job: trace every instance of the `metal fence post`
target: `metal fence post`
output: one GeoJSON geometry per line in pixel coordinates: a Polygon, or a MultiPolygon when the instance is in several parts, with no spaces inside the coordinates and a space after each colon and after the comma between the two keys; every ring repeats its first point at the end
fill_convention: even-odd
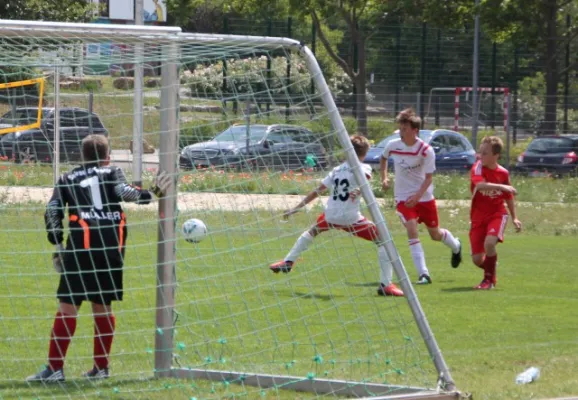
{"type": "Polygon", "coordinates": [[[424,104],[422,104],[423,99],[425,99],[426,91],[426,70],[427,66],[426,61],[426,55],[427,33],[427,23],[424,22],[422,25],[422,34],[421,41],[422,39],[421,54],[421,88],[420,92],[421,94],[420,99],[419,110],[420,110],[418,114],[423,122],[424,118],[425,109],[424,104]]]}
{"type": "Polygon", "coordinates": [[[399,25],[396,34],[396,47],[395,54],[396,52],[395,60],[396,58],[395,66],[396,64],[395,71],[395,95],[394,114],[394,118],[399,113],[400,107],[400,67],[401,59],[400,61],[401,43],[402,27],[399,25]]]}
{"type": "MultiPolygon", "coordinates": [[[[569,88],[570,84],[569,80],[570,68],[570,40],[567,41],[565,52],[565,66],[564,89],[564,99],[563,132],[567,133],[569,128],[568,123],[569,96],[569,88]]],[[[566,26],[569,31],[571,27],[571,16],[568,14],[566,18],[566,26]]]]}
{"type": "Polygon", "coordinates": [[[494,42],[492,46],[492,71],[491,94],[491,106],[490,123],[491,129],[495,129],[495,91],[497,78],[496,73],[497,75],[497,44],[494,42]]]}

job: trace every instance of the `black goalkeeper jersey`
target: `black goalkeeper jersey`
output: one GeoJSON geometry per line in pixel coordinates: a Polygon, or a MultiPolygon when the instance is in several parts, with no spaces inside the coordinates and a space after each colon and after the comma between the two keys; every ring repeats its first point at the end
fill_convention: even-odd
{"type": "Polygon", "coordinates": [[[67,250],[81,251],[88,250],[118,252],[123,250],[126,239],[126,219],[121,205],[121,201],[148,204],[152,199],[152,194],[148,191],[129,185],[121,169],[113,166],[99,166],[94,163],[76,168],[60,177],[47,207],[45,218],[48,240],[53,244],[60,244],[64,238],[63,232],[64,228],[65,209],[68,208],[70,234],[66,246],[67,250]]]}

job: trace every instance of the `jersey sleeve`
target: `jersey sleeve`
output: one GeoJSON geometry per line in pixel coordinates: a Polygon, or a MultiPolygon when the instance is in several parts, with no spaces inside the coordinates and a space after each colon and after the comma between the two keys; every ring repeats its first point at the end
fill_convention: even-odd
{"type": "Polygon", "coordinates": [[[114,194],[116,197],[116,201],[131,202],[139,204],[146,204],[150,203],[153,197],[151,192],[129,184],[127,183],[126,178],[123,172],[120,168],[115,168],[112,172],[111,177],[113,186],[114,194]]]}
{"type": "Polygon", "coordinates": [[[330,188],[333,184],[333,179],[335,171],[335,169],[333,169],[321,182],[326,188],[330,188]]]}
{"type": "Polygon", "coordinates": [[[48,240],[51,244],[56,245],[62,243],[64,239],[63,230],[63,223],[65,207],[67,206],[66,191],[62,189],[64,188],[64,178],[60,177],[54,188],[53,193],[47,205],[44,217],[48,240]]]}
{"type": "Polygon", "coordinates": [[[470,174],[472,191],[474,189],[476,185],[480,183],[485,181],[484,177],[483,176],[482,165],[480,161],[477,161],[472,167],[470,174]]]}
{"type": "Polygon", "coordinates": [[[390,144],[395,140],[390,140],[386,145],[382,154],[382,158],[386,159],[387,160],[389,158],[390,154],[390,144]]]}
{"type": "Polygon", "coordinates": [[[424,170],[425,174],[430,174],[434,173],[436,169],[435,164],[435,153],[432,147],[428,145],[426,149],[423,151],[425,160],[424,163],[424,170]]]}
{"type": "MultiPolygon", "coordinates": [[[[514,198],[514,195],[511,193],[503,192],[503,199],[505,200],[509,200],[514,198]]],[[[506,169],[505,171],[505,184],[511,186],[511,183],[509,173],[506,169]]]]}
{"type": "Polygon", "coordinates": [[[365,174],[367,180],[371,180],[372,176],[372,169],[370,165],[362,163],[362,171],[364,172],[364,176],[365,174]]]}

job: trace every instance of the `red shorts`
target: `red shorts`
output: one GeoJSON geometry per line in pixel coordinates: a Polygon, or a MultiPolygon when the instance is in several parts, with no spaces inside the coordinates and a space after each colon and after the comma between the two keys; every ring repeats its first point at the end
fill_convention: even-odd
{"type": "Polygon", "coordinates": [[[397,202],[396,211],[401,220],[405,224],[408,220],[416,219],[418,223],[424,223],[429,228],[435,228],[439,226],[439,221],[436,203],[435,199],[424,202],[419,202],[413,207],[407,207],[404,201],[397,202]]]}
{"type": "Polygon", "coordinates": [[[482,222],[472,222],[471,224],[469,236],[470,236],[471,251],[471,255],[485,253],[485,247],[484,245],[486,236],[497,236],[499,242],[503,242],[505,229],[507,224],[508,218],[508,214],[503,214],[488,219],[482,222]]]}
{"type": "Polygon", "coordinates": [[[375,241],[379,237],[377,229],[373,222],[363,218],[351,225],[342,225],[332,224],[328,223],[325,219],[325,214],[323,213],[318,217],[316,225],[317,229],[322,232],[327,231],[331,229],[338,229],[346,231],[351,233],[355,236],[362,238],[369,241],[375,241]]]}

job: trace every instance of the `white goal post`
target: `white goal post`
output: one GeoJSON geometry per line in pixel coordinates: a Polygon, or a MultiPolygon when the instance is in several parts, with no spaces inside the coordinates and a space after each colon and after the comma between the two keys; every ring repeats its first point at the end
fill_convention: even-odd
{"type": "MultiPolygon", "coordinates": [[[[5,41],[3,46],[24,41],[31,48],[56,41],[89,44],[117,40],[128,46],[146,43],[159,46],[161,55],[154,55],[161,65],[160,96],[160,117],[159,168],[174,177],[167,196],[159,199],[157,211],[158,231],[156,242],[156,293],[154,345],[154,376],[159,379],[174,378],[205,379],[220,382],[234,382],[266,389],[270,387],[312,392],[316,395],[335,394],[352,397],[371,396],[376,393],[375,398],[407,399],[430,398],[444,399],[459,398],[456,386],[393,241],[382,212],[349,139],[349,135],[315,56],[307,46],[295,40],[284,38],[182,33],[179,28],[21,21],[0,21],[0,37],[5,41]],[[306,63],[306,68],[314,81],[317,95],[325,108],[333,130],[342,148],[345,158],[353,168],[356,179],[362,183],[361,191],[372,219],[377,227],[380,239],[387,252],[405,295],[415,322],[437,373],[438,388],[431,390],[418,387],[391,385],[376,382],[300,377],[280,374],[276,375],[247,371],[216,370],[205,367],[183,367],[174,361],[177,348],[175,341],[175,311],[177,280],[177,258],[178,176],[180,123],[179,72],[185,52],[193,55],[196,51],[211,54],[238,49],[241,56],[271,51],[298,55],[306,63]],[[389,392],[395,395],[378,397],[389,392]]],[[[128,54],[123,62],[129,63],[142,62],[141,55],[128,54]]],[[[25,60],[12,59],[15,66],[24,66],[34,58],[32,53],[25,60]]],[[[60,60],[56,60],[52,68],[71,67],[60,60]]],[[[57,161],[60,146],[56,145],[54,150],[57,161]]],[[[466,88],[457,88],[456,98],[466,88]]]]}
{"type": "MultiPolygon", "coordinates": [[[[456,132],[459,128],[460,110],[460,97],[463,92],[467,94],[473,91],[473,87],[437,87],[430,90],[426,115],[426,119],[431,110],[432,98],[435,92],[449,92],[454,93],[454,124],[453,128],[456,132]]],[[[508,132],[509,125],[510,91],[508,87],[497,87],[493,88],[489,87],[481,87],[477,89],[479,93],[500,93],[504,95],[503,108],[503,126],[504,132],[508,132]]]]}

